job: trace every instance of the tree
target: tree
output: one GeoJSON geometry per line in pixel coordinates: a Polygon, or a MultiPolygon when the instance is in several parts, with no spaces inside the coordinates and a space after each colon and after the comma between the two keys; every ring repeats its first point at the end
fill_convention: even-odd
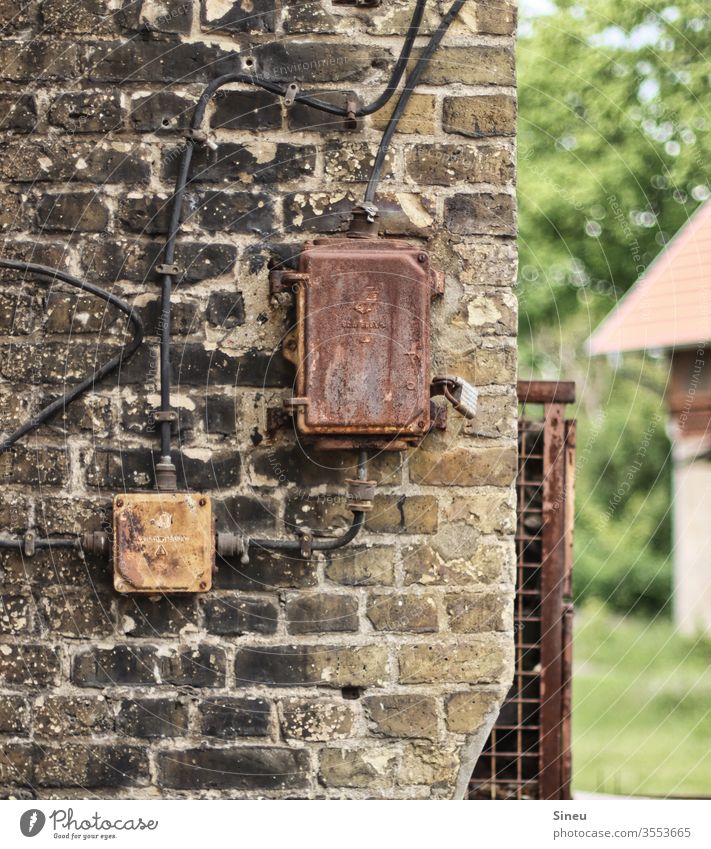
{"type": "Polygon", "coordinates": [[[709,194],[709,165],[711,158],[711,14],[700,1],[681,0],[673,5],[655,0],[556,0],[554,12],[530,20],[520,41],[519,201],[520,223],[521,373],[576,378],[580,398],[578,452],[590,443],[587,461],[579,464],[576,560],[578,592],[610,596],[622,608],[638,602],[660,606],[669,593],[670,481],[669,445],[662,424],[649,428],[664,411],[662,399],[669,364],[644,354],[626,357],[621,368],[586,357],[585,339],[709,194]],[[649,443],[623,499],[617,495],[642,442],[649,443]]]}

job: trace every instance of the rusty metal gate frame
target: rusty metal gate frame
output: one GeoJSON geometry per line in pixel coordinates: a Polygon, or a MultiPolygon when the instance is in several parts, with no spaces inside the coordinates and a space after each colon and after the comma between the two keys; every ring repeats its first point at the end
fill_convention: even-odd
{"type": "Polygon", "coordinates": [[[469,799],[571,799],[571,759],[572,587],[572,555],[574,500],[575,421],[565,419],[565,405],[575,401],[574,382],[519,381],[517,389],[520,407],[516,545],[517,561],[517,586],[514,618],[516,653],[514,683],[475,768],[469,787],[469,799]],[[542,416],[531,415],[530,405],[542,405],[542,416]]]}

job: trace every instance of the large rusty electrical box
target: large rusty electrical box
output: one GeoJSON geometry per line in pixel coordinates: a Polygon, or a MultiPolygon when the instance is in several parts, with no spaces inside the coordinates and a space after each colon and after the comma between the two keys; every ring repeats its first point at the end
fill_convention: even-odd
{"type": "Polygon", "coordinates": [[[420,248],[399,240],[379,239],[330,238],[307,242],[299,258],[297,272],[284,272],[279,279],[282,289],[290,285],[296,296],[296,330],[284,343],[284,354],[296,364],[295,396],[286,403],[301,433],[326,447],[359,443],[359,438],[380,437],[384,446],[398,448],[418,443],[432,427],[430,403],[430,306],[432,298],[442,291],[443,276],[431,268],[428,254],[420,248]]]}
{"type": "Polygon", "coordinates": [[[211,588],[215,557],[215,536],[211,502],[208,495],[188,493],[140,492],[115,496],[113,515],[114,545],[114,588],[121,593],[165,593],[204,592],[211,588]]]}

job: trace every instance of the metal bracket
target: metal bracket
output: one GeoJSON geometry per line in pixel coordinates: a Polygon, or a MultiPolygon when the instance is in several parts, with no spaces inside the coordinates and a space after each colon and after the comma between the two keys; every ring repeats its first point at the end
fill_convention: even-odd
{"type": "Polygon", "coordinates": [[[309,275],[288,269],[272,269],[269,273],[269,290],[270,296],[281,294],[287,292],[292,292],[301,285],[308,283],[309,275]]]}
{"type": "Polygon", "coordinates": [[[29,557],[35,555],[35,546],[36,534],[32,531],[27,531],[23,539],[23,551],[25,555],[29,557]]]}
{"type": "Polygon", "coordinates": [[[176,264],[168,264],[164,263],[156,266],[155,269],[156,273],[160,276],[165,276],[176,277],[182,275],[182,269],[176,264]]]}
{"type": "Polygon", "coordinates": [[[178,413],[174,410],[153,410],[152,414],[154,421],[159,422],[176,422],[178,419],[178,413]]]}
{"type": "Polygon", "coordinates": [[[287,87],[284,97],[285,106],[290,107],[294,103],[297,96],[300,90],[298,84],[292,81],[287,87]]]}
{"type": "Polygon", "coordinates": [[[357,102],[354,97],[347,98],[346,107],[346,118],[344,123],[347,130],[358,130],[358,121],[356,116],[357,102]]]}
{"type": "Polygon", "coordinates": [[[308,528],[303,528],[299,530],[300,536],[300,553],[302,558],[309,559],[313,553],[313,546],[314,538],[312,533],[308,528]]]}
{"type": "Polygon", "coordinates": [[[283,401],[283,408],[287,413],[294,414],[301,408],[307,407],[309,403],[309,399],[306,397],[299,397],[295,396],[283,401]]]}
{"type": "Polygon", "coordinates": [[[354,479],[347,479],[346,505],[352,511],[366,512],[372,509],[377,481],[354,479]]]}
{"type": "Polygon", "coordinates": [[[187,138],[195,143],[205,145],[212,150],[217,150],[218,145],[213,136],[200,129],[190,128],[187,132],[187,138]]]}

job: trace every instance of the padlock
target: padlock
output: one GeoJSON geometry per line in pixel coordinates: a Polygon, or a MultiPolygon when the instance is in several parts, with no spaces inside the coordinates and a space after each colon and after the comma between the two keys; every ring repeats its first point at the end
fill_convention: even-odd
{"type": "Polygon", "coordinates": [[[467,419],[475,419],[478,402],[478,392],[476,388],[459,376],[444,375],[435,377],[432,382],[431,395],[442,394],[452,405],[454,409],[467,419]]]}

